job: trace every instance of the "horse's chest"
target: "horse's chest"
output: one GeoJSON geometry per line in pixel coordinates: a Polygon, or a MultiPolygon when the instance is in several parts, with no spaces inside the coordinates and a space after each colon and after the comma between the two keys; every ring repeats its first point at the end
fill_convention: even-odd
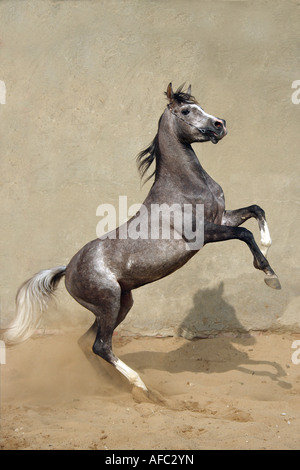
{"type": "Polygon", "coordinates": [[[207,182],[207,185],[205,193],[204,208],[205,219],[210,221],[216,224],[221,224],[222,217],[225,207],[225,203],[224,194],[221,186],[212,180],[207,182]]]}

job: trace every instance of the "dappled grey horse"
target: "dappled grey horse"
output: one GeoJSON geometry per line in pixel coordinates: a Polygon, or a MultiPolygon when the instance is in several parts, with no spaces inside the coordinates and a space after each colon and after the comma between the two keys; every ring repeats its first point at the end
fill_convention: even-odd
{"type": "Polygon", "coordinates": [[[280,288],[279,280],[266,259],[267,248],[272,244],[264,212],[258,205],[234,210],[225,210],[225,202],[222,188],[204,170],[192,148],[191,143],[210,141],[216,145],[227,133],[225,120],[206,114],[191,94],[191,86],[185,93],[182,86],[175,93],[170,83],[166,93],[168,104],[159,121],[158,131],[151,145],[137,156],[137,161],[142,178],[155,161],[154,182],[139,212],[110,234],[106,234],[88,243],[73,257],[68,265],[41,271],[21,286],[16,297],[17,315],[6,331],[4,339],[8,343],[16,343],[26,339],[32,334],[49,299],[63,275],[67,290],[79,303],[95,314],[95,322],[83,338],[94,336],[93,352],[111,364],[128,379],[130,383],[147,390],[139,375],[119,359],[112,351],[112,336],[115,329],[124,319],[133,305],[132,290],[167,276],[184,265],[204,244],[234,239],[239,239],[247,244],[254,258],[254,267],[264,272],[266,285],[276,289],[280,288]],[[203,233],[202,243],[195,247],[175,220],[175,215],[168,213],[169,237],[151,236],[153,229],[149,215],[152,207],[163,204],[168,207],[192,208],[189,213],[194,232],[197,233],[197,206],[203,207],[204,218],[199,226],[203,233]],[[252,217],[257,219],[261,235],[262,252],[258,247],[251,232],[239,226],[252,217]],[[138,237],[138,226],[145,228],[138,237]]]}

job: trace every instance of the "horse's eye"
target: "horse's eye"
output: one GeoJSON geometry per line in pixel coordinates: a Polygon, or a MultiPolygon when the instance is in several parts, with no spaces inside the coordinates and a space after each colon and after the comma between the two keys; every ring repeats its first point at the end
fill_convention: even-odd
{"type": "Polygon", "coordinates": [[[188,115],[190,113],[189,109],[185,109],[183,110],[182,111],[183,116],[184,115],[188,115]]]}

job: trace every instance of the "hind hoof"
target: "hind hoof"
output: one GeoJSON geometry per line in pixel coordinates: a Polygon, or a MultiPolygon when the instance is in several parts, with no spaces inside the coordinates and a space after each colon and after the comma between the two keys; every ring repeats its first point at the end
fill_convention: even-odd
{"type": "Polygon", "coordinates": [[[265,283],[270,287],[274,289],[279,290],[281,289],[281,285],[279,280],[277,276],[277,275],[273,274],[275,275],[269,275],[264,278],[265,283]]]}

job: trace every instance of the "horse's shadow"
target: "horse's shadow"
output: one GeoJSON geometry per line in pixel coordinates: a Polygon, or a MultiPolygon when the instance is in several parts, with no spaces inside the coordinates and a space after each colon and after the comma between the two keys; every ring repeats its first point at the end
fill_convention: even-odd
{"type": "Polygon", "coordinates": [[[229,326],[227,331],[241,333],[246,333],[246,331],[237,318],[234,307],[227,302],[223,297],[224,289],[224,283],[220,282],[218,286],[214,288],[199,289],[194,296],[194,305],[189,311],[179,327],[177,331],[178,336],[182,336],[188,339],[198,337],[202,337],[213,336],[217,333],[226,331],[225,321],[229,326]]]}
{"type": "MultiPolygon", "coordinates": [[[[198,331],[200,337],[185,341],[178,340],[179,347],[168,352],[148,351],[141,351],[122,355],[122,359],[133,368],[142,372],[151,369],[165,371],[174,374],[187,371],[210,374],[211,373],[223,373],[234,369],[246,374],[270,378],[278,383],[281,387],[290,388],[290,384],[279,379],[287,375],[281,365],[274,361],[264,360],[254,360],[248,357],[247,349],[256,344],[256,339],[245,330],[236,317],[235,310],[223,297],[223,282],[217,288],[199,290],[194,297],[194,304],[178,329],[178,336],[191,337],[198,331]],[[205,330],[205,324],[209,319],[210,327],[215,325],[215,330],[222,331],[222,335],[213,339],[203,339],[201,331],[205,330]],[[224,329],[221,329],[220,318],[216,312],[222,311],[222,318],[227,318],[232,330],[236,330],[237,334],[224,334],[224,329]]],[[[176,345],[176,338],[173,343],[176,345]]]]}

